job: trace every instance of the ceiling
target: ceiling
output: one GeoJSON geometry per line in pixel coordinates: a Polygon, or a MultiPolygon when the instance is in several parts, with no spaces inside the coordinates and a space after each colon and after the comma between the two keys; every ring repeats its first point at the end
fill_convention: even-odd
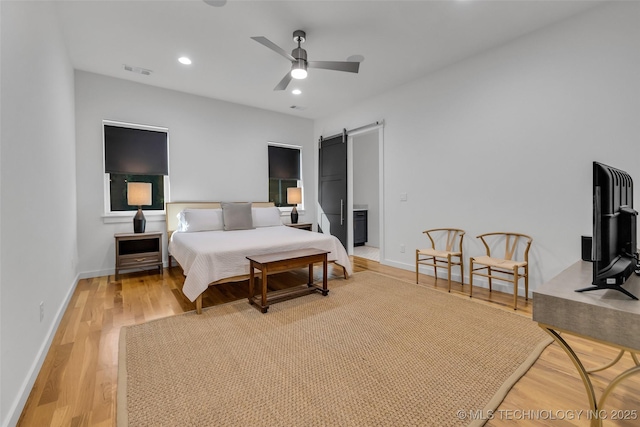
{"type": "Polygon", "coordinates": [[[189,93],[313,119],[322,117],[416,79],[428,73],[581,12],[600,3],[596,1],[485,0],[399,1],[328,0],[266,1],[229,0],[223,7],[214,7],[200,0],[160,1],[70,1],[58,0],[56,4],[64,37],[74,68],[189,93]],[[249,37],[264,36],[288,52],[296,47],[291,34],[298,29],[306,31],[307,40],[302,47],[306,49],[310,61],[346,61],[352,54],[364,57],[358,74],[310,68],[306,80],[292,80],[286,91],[273,91],[274,87],[290,69],[290,62],[249,37]],[[153,71],[148,76],[125,71],[123,64],[153,71]],[[188,66],[178,63],[177,58],[186,55],[194,62],[188,66]],[[293,88],[300,88],[302,95],[291,94],[293,88]]]}

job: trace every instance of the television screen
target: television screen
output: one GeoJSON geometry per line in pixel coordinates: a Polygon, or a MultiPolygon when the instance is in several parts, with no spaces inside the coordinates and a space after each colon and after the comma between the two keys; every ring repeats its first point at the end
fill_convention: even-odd
{"type": "Polygon", "coordinates": [[[601,289],[614,289],[624,293],[634,299],[638,299],[622,287],[626,280],[636,269],[638,261],[636,238],[636,225],[637,213],[633,208],[633,181],[629,174],[621,170],[594,161],[593,166],[593,236],[592,247],[593,277],[592,286],[576,290],[580,292],[601,289]]]}

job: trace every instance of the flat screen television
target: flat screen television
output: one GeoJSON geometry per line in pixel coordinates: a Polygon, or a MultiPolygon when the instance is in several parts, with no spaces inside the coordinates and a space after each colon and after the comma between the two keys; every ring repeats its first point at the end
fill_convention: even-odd
{"type": "Polygon", "coordinates": [[[634,299],[639,299],[622,287],[631,274],[637,270],[638,262],[636,235],[637,212],[633,208],[633,180],[629,174],[621,170],[594,161],[593,166],[593,228],[592,251],[593,275],[592,286],[576,290],[580,292],[602,289],[613,289],[621,292],[634,299]]]}

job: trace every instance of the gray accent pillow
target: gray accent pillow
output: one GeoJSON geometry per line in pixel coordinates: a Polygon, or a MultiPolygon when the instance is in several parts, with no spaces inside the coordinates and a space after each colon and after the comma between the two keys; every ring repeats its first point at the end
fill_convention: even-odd
{"type": "Polygon", "coordinates": [[[236,203],[222,202],[221,205],[222,209],[224,229],[225,231],[238,230],[253,229],[252,208],[252,203],[236,203]]]}

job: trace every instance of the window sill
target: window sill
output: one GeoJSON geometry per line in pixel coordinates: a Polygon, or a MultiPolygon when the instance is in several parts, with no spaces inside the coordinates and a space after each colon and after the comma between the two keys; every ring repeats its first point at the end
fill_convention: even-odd
{"type": "MultiPolygon", "coordinates": [[[[104,215],[102,217],[104,224],[119,223],[128,223],[132,221],[135,211],[130,211],[132,212],[104,215]]],[[[144,213],[145,218],[147,222],[165,222],[165,213],[144,213]]]]}
{"type": "MultiPolygon", "coordinates": [[[[293,207],[278,207],[282,214],[286,213],[290,213],[292,211],[293,207]]],[[[301,213],[305,211],[304,208],[298,207],[297,210],[300,214],[301,213]]]]}
{"type": "MultiPolygon", "coordinates": [[[[132,221],[135,211],[127,211],[129,212],[109,214],[102,215],[102,219],[104,224],[120,223],[128,223],[132,221]]],[[[166,214],[164,212],[160,213],[146,213],[145,211],[144,215],[147,222],[165,222],[165,218],[166,214]]],[[[291,212],[292,208],[288,207],[279,208],[281,212],[281,217],[290,217],[291,212]]],[[[305,209],[298,209],[298,213],[301,217],[305,215],[305,209]]]]}
{"type": "MultiPolygon", "coordinates": [[[[292,208],[282,207],[280,208],[279,208],[281,212],[280,216],[290,216],[290,214],[292,210],[292,208]]],[[[301,209],[297,209],[298,214],[301,216],[302,216],[305,214],[305,210],[301,209]]]]}

